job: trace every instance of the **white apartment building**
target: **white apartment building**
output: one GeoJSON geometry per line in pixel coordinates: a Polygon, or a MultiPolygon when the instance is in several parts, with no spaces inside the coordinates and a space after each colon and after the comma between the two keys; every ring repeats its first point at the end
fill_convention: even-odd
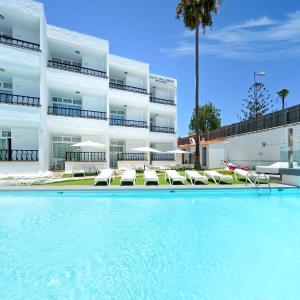
{"type": "Polygon", "coordinates": [[[157,154],[149,155],[133,151],[133,148],[145,146],[164,151],[176,149],[176,126],[177,118],[176,99],[177,80],[149,73],[149,64],[110,54],[108,41],[47,24],[42,3],[30,0],[0,0],[0,174],[42,173],[51,170],[63,170],[71,168],[75,163],[83,166],[91,163],[100,168],[106,167],[119,168],[127,164],[142,164],[146,163],[159,164],[175,164],[175,156],[168,154],[157,154]],[[101,149],[89,149],[81,147],[72,147],[71,145],[88,140],[106,145],[101,149]]]}

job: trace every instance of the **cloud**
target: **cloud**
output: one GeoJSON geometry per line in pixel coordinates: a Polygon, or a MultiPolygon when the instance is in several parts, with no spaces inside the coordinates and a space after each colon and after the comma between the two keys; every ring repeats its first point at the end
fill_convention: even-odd
{"type": "MultiPolygon", "coordinates": [[[[206,34],[200,38],[201,48],[201,53],[205,55],[211,55],[222,58],[250,60],[267,59],[274,59],[286,57],[300,57],[300,11],[296,11],[286,16],[285,20],[279,21],[270,19],[266,16],[256,19],[245,20],[244,22],[234,24],[221,28],[207,30],[206,34]]],[[[159,50],[172,57],[178,57],[194,54],[194,32],[186,31],[180,36],[176,46],[172,48],[165,48],[159,50]]]]}

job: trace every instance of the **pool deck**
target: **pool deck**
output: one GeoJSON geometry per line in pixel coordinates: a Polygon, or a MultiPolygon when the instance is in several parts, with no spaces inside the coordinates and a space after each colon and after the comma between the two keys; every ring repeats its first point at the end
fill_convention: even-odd
{"type": "MultiPolygon", "coordinates": [[[[42,186],[44,185],[38,186],[1,186],[0,191],[58,191],[56,190],[63,191],[89,190],[93,191],[126,190],[189,190],[207,190],[230,189],[269,189],[268,185],[262,184],[257,187],[253,184],[246,185],[236,184],[211,184],[209,185],[171,185],[149,186],[140,185],[132,186],[83,186],[85,185],[77,186],[42,186]]],[[[276,183],[271,184],[271,188],[295,188],[295,186],[292,186],[276,183]]]]}

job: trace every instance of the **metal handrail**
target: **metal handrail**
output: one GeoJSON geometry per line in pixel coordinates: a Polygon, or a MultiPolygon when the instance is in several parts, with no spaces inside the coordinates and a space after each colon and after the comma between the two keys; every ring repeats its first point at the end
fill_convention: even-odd
{"type": "Polygon", "coordinates": [[[151,160],[154,161],[173,161],[175,160],[175,156],[174,154],[160,153],[152,153],[151,156],[151,160]]]}
{"type": "Polygon", "coordinates": [[[153,97],[151,95],[150,100],[150,102],[156,103],[169,105],[176,106],[175,102],[172,100],[165,99],[153,97]]]}
{"type": "Polygon", "coordinates": [[[23,105],[28,106],[39,107],[40,105],[40,98],[36,97],[26,96],[11,94],[4,93],[0,93],[0,103],[18,105],[23,105]]]}
{"type": "Polygon", "coordinates": [[[106,159],[106,153],[104,152],[66,152],[66,161],[105,161],[106,159]]]}
{"type": "Polygon", "coordinates": [[[173,134],[175,133],[175,129],[170,127],[166,127],[158,126],[151,125],[150,127],[150,131],[152,132],[156,132],[169,133],[173,134]]]}
{"type": "Polygon", "coordinates": [[[109,85],[110,88],[112,88],[134,92],[143,94],[147,94],[147,90],[146,89],[132,86],[125,85],[112,82],[110,82],[109,85]]]}
{"type": "Polygon", "coordinates": [[[2,150],[4,149],[0,150],[0,161],[38,161],[39,157],[38,155],[39,151],[37,150],[2,150]]]}
{"type": "Polygon", "coordinates": [[[98,70],[87,68],[81,66],[77,66],[63,63],[57,62],[50,60],[48,62],[48,67],[62,70],[67,71],[78,73],[82,74],[87,75],[104,78],[107,78],[106,72],[98,70]]]}
{"type": "Polygon", "coordinates": [[[48,114],[51,115],[64,116],[71,117],[75,117],[93,119],[101,119],[106,120],[107,118],[106,112],[95,111],[85,110],[70,108],[57,107],[49,106],[48,109],[48,114]]]}
{"type": "Polygon", "coordinates": [[[110,118],[110,125],[117,126],[133,127],[140,128],[148,128],[147,123],[146,121],[129,120],[125,119],[115,118],[110,118]]]}
{"type": "Polygon", "coordinates": [[[40,45],[35,43],[30,42],[3,35],[0,35],[0,43],[7,45],[31,50],[36,51],[40,51],[40,45]]]}
{"type": "Polygon", "coordinates": [[[121,161],[143,161],[147,158],[145,153],[119,153],[118,156],[118,160],[121,161]]]}

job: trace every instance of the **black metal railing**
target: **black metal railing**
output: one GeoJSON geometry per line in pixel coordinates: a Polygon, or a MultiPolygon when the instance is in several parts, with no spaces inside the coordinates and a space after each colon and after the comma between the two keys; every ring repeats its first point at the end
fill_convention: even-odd
{"type": "Polygon", "coordinates": [[[118,156],[118,160],[121,161],[143,161],[147,159],[147,157],[145,153],[119,153],[118,156]]]}
{"type": "MultiPolygon", "coordinates": [[[[237,135],[242,134],[273,128],[290,124],[300,122],[300,105],[296,105],[280,111],[276,111],[265,115],[253,120],[248,120],[221,127],[221,128],[216,130],[210,131],[206,133],[201,134],[200,140],[209,140],[237,135]]],[[[178,139],[178,144],[189,144],[190,137],[178,139]]],[[[190,136],[194,138],[196,136],[190,136]]]]}
{"type": "Polygon", "coordinates": [[[75,117],[91,119],[101,119],[106,120],[107,118],[106,112],[93,111],[87,110],[75,109],[71,108],[67,108],[55,107],[49,106],[48,109],[48,114],[51,115],[64,116],[71,117],[75,117]]]}
{"type": "Polygon", "coordinates": [[[154,161],[173,161],[175,160],[175,156],[174,154],[160,153],[152,153],[151,156],[151,160],[154,161]]]}
{"type": "Polygon", "coordinates": [[[0,161],[38,161],[38,150],[0,150],[0,161]]]}
{"type": "Polygon", "coordinates": [[[175,129],[170,127],[154,126],[150,126],[150,131],[153,132],[157,132],[168,133],[173,134],[175,133],[175,129]]]}
{"type": "Polygon", "coordinates": [[[27,49],[35,51],[40,51],[40,45],[35,43],[30,42],[14,38],[3,35],[0,35],[0,43],[16,47],[27,49]]]}
{"type": "Polygon", "coordinates": [[[150,100],[150,102],[169,105],[175,106],[176,105],[174,101],[172,100],[164,99],[153,97],[151,95],[150,100]]]}
{"type": "Polygon", "coordinates": [[[136,87],[120,84],[112,82],[110,82],[109,85],[110,88],[118,89],[132,92],[144,94],[147,94],[147,90],[143,88],[136,87]]]}
{"type": "Polygon", "coordinates": [[[119,126],[133,127],[140,128],[147,128],[147,122],[145,121],[128,120],[124,119],[114,118],[110,118],[110,125],[119,126]]]}
{"type": "Polygon", "coordinates": [[[66,152],[66,161],[105,161],[106,159],[106,157],[105,152],[66,152]]]}
{"type": "Polygon", "coordinates": [[[39,107],[40,105],[40,98],[36,97],[34,97],[18,95],[4,93],[0,93],[0,103],[18,105],[31,106],[35,107],[39,107]]]}
{"type": "Polygon", "coordinates": [[[62,70],[67,71],[78,73],[82,74],[87,75],[104,78],[107,78],[106,72],[98,70],[91,69],[79,66],[72,65],[58,62],[53,61],[49,60],[48,63],[48,67],[62,70]]]}

